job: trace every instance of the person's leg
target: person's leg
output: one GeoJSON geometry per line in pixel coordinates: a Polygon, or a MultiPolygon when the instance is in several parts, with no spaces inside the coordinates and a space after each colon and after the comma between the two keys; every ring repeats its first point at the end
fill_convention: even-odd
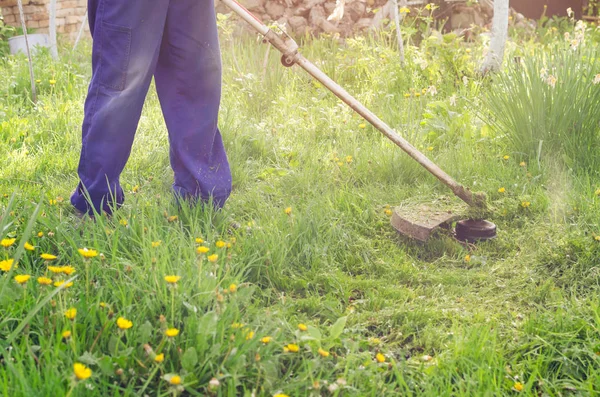
{"type": "Polygon", "coordinates": [[[231,171],[217,124],[221,93],[221,61],[213,0],[177,0],[170,3],[163,39],[155,75],[156,86],[169,134],[170,148],[170,158],[175,177],[173,188],[176,195],[182,198],[207,200],[212,197],[214,205],[221,208],[231,193],[231,171]]]}
{"type": "Polygon", "coordinates": [[[80,182],[71,199],[71,203],[82,212],[92,213],[92,208],[86,199],[89,193],[95,211],[111,213],[111,204],[121,205],[125,197],[119,183],[119,177],[128,159],[146,95],[155,69],[168,9],[169,0],[89,0],[90,27],[93,38],[92,65],[92,78],[87,95],[82,132],[82,147],[78,171],[80,182]]]}

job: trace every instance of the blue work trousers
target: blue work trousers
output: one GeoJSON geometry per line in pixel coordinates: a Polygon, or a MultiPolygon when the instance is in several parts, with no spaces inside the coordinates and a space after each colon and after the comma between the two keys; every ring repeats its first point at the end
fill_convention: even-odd
{"type": "Polygon", "coordinates": [[[88,0],[89,22],[93,39],[92,68],[93,73],[87,96],[82,131],[82,147],[78,172],[80,182],[71,198],[72,204],[82,212],[93,213],[92,208],[101,214],[123,204],[124,196],[119,180],[129,156],[145,99],[153,76],[169,135],[171,166],[174,172],[173,190],[177,197],[205,201],[212,197],[214,205],[221,208],[231,191],[231,173],[221,136],[217,126],[221,92],[221,61],[213,0],[88,0]]]}

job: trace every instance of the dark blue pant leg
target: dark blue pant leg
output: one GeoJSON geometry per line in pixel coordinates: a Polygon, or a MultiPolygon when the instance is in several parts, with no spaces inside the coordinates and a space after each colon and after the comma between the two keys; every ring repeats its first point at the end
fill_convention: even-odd
{"type": "Polygon", "coordinates": [[[216,207],[221,207],[229,196],[231,191],[231,173],[221,136],[217,126],[221,92],[221,62],[216,21],[213,0],[177,0],[170,2],[165,30],[155,75],[156,86],[169,134],[170,148],[170,158],[175,178],[173,188],[176,195],[186,198],[197,198],[207,201],[211,196],[216,207]]]}
{"type": "Polygon", "coordinates": [[[82,147],[78,171],[80,182],[71,199],[72,204],[82,212],[93,212],[86,198],[88,193],[95,211],[111,213],[110,203],[120,205],[125,198],[119,183],[120,175],[128,159],[146,95],[156,66],[170,0],[89,0],[90,14],[90,25],[94,39],[92,55],[92,79],[88,90],[82,132],[82,147]]]}

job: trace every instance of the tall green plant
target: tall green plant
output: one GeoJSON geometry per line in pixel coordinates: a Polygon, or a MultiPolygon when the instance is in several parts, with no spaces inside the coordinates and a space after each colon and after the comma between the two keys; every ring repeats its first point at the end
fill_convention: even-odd
{"type": "Polygon", "coordinates": [[[9,54],[8,38],[9,38],[15,35],[15,28],[7,25],[4,21],[0,15],[0,57],[4,56],[9,54]]]}
{"type": "Polygon", "coordinates": [[[600,162],[598,151],[600,140],[599,128],[600,124],[600,72],[599,51],[593,47],[586,47],[580,42],[573,40],[567,45],[559,44],[550,52],[536,53],[508,67],[497,79],[490,88],[485,99],[490,112],[486,117],[488,122],[505,135],[514,153],[522,153],[524,158],[539,160],[547,156],[554,158],[558,157],[566,167],[588,171],[596,169],[600,162]]]}

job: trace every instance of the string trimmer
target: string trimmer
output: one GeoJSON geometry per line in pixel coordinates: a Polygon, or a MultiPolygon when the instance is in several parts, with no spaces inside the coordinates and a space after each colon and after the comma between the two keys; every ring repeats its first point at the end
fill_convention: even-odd
{"type": "MultiPolygon", "coordinates": [[[[267,26],[235,0],[220,0],[236,14],[248,23],[282,54],[281,63],[286,67],[298,65],[360,115],[444,184],[451,189],[453,193],[471,207],[481,209],[485,208],[485,195],[481,193],[475,194],[457,182],[450,176],[391,128],[334,81],[298,52],[299,47],[295,41],[284,32],[276,33],[267,26]]],[[[456,211],[445,209],[434,209],[423,205],[416,209],[407,210],[403,207],[398,207],[393,211],[391,222],[394,228],[403,234],[423,241],[427,240],[433,230],[442,225],[456,220],[459,215],[456,211]]],[[[457,222],[456,230],[457,237],[466,240],[476,240],[494,238],[496,231],[496,226],[490,222],[479,219],[471,219],[457,222]]]]}

